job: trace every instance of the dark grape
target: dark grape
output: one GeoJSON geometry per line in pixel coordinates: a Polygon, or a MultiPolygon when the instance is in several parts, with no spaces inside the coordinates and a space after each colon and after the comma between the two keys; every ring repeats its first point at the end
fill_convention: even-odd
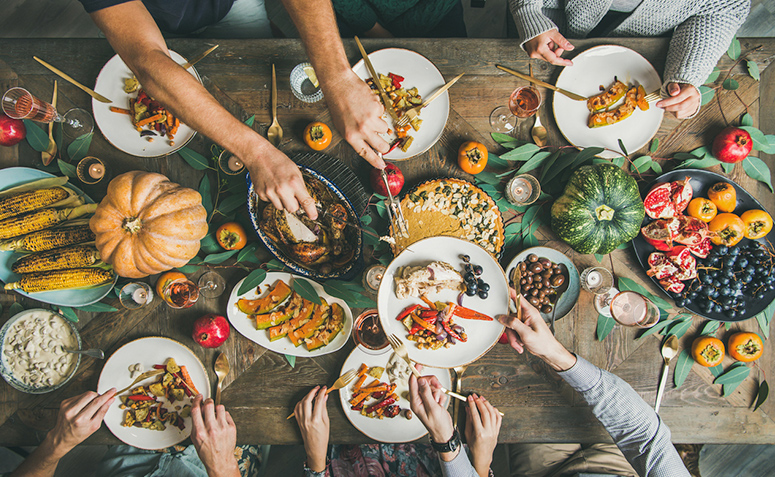
{"type": "Polygon", "coordinates": [[[688,301],[684,298],[677,298],[675,301],[675,305],[678,307],[682,307],[686,306],[687,302],[688,301]]]}
{"type": "Polygon", "coordinates": [[[476,278],[472,272],[466,272],[464,276],[464,279],[466,283],[474,283],[476,282],[476,278]]]}
{"type": "Polygon", "coordinates": [[[463,254],[465,255],[461,255],[461,259],[465,262],[467,263],[470,262],[470,257],[471,256],[463,254]]]}
{"type": "Polygon", "coordinates": [[[736,247],[732,247],[728,249],[728,254],[734,256],[738,255],[740,253],[740,249],[736,247]]]}
{"type": "Polygon", "coordinates": [[[483,284],[479,285],[479,290],[486,292],[488,292],[490,289],[490,285],[487,283],[481,283],[483,284]]]}
{"type": "Polygon", "coordinates": [[[488,294],[487,292],[483,290],[479,290],[478,292],[478,296],[482,299],[486,299],[488,298],[488,294]]]}
{"type": "Polygon", "coordinates": [[[726,314],[729,318],[736,318],[738,315],[738,311],[733,309],[729,310],[728,310],[726,314]]]}
{"type": "Polygon", "coordinates": [[[727,254],[729,250],[727,246],[723,245],[721,245],[714,248],[714,250],[720,255],[725,255],[727,254]]]}
{"type": "Polygon", "coordinates": [[[701,278],[701,282],[704,284],[708,285],[712,284],[713,280],[714,279],[710,276],[706,274],[701,278]]]}
{"type": "Polygon", "coordinates": [[[476,288],[467,288],[465,293],[466,293],[467,296],[475,296],[477,292],[476,288]]]}
{"type": "Polygon", "coordinates": [[[473,269],[474,274],[478,276],[482,274],[483,273],[483,269],[481,265],[475,265],[474,264],[473,269]]]}

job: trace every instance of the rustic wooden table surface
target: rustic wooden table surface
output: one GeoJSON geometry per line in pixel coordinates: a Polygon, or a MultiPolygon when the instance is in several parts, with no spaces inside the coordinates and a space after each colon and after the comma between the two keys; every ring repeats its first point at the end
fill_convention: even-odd
{"type": "MultiPolygon", "coordinates": [[[[204,299],[188,310],[172,310],[158,299],[144,309],[101,314],[80,312],[78,326],[86,347],[102,347],[108,356],[120,346],[142,336],[162,335],[181,341],[199,355],[215,383],[212,365],[218,351],[225,351],[234,370],[226,379],[223,401],[237,422],[239,443],[291,444],[302,441],[295,422],[284,419],[297,401],[314,385],[333,382],[352,347],[352,342],[336,353],[313,359],[298,358],[293,369],[283,356],[263,349],[234,331],[220,350],[206,350],[195,344],[190,337],[193,320],[208,312],[225,312],[228,292],[217,299],[204,299]]],[[[457,169],[454,155],[461,141],[476,138],[498,153],[497,145],[490,139],[489,111],[505,102],[514,88],[525,83],[494,68],[497,62],[527,73],[529,60],[512,40],[364,40],[367,51],[385,47],[402,47],[419,52],[434,62],[447,79],[463,72],[467,73],[451,91],[451,109],[444,136],[429,152],[401,164],[409,184],[438,175],[466,176],[457,169]]],[[[515,354],[508,346],[497,346],[467,369],[463,389],[483,394],[506,414],[499,439],[504,442],[588,442],[611,441],[579,396],[537,358],[515,354]]],[[[311,105],[298,101],[289,90],[289,71],[306,57],[301,42],[292,40],[220,41],[220,48],[196,65],[206,87],[234,114],[243,120],[256,114],[255,129],[263,132],[269,123],[271,63],[278,67],[279,119],[285,131],[284,152],[304,151],[299,139],[304,126],[314,118],[331,122],[323,102],[311,105]]],[[[723,398],[709,371],[696,366],[681,388],[667,390],[660,415],[670,427],[675,443],[775,443],[775,401],[771,400],[755,413],[750,409],[762,372],[775,377],[775,360],[770,346],[758,364],[759,368],[729,398],[723,398]]],[[[743,39],[741,50],[755,60],[762,71],[761,82],[751,79],[739,63],[733,70],[741,86],[705,106],[695,119],[680,122],[667,114],[656,137],[661,141],[657,156],[665,158],[709,143],[727,121],[736,121],[746,109],[765,133],[775,133],[775,72],[767,67],[775,55],[775,39],[743,39]]],[[[637,331],[617,327],[602,343],[595,338],[596,316],[589,294],[582,292],[577,307],[557,325],[557,337],[571,350],[626,380],[650,404],[654,402],[662,361],[659,355],[660,337],[652,336],[636,341],[637,331]]],[[[113,52],[105,40],[0,40],[0,90],[20,84],[42,98],[50,97],[55,76],[34,61],[32,55],[40,56],[89,86],[113,52]]],[[[103,362],[84,358],[75,378],[62,389],[45,395],[26,395],[0,383],[0,445],[34,445],[52,425],[60,400],[95,388],[103,362]]],[[[176,182],[195,188],[203,174],[189,167],[178,154],[153,159],[135,158],[115,150],[97,131],[89,153],[108,161],[115,174],[136,169],[163,173],[176,182]]],[[[611,41],[635,49],[662,72],[669,39],[578,40],[576,51],[611,41]]],[[[660,294],[648,280],[631,250],[618,250],[602,264],[660,294]]],[[[346,420],[337,398],[329,401],[332,443],[359,443],[369,441],[346,420]]],[[[0,148],[0,167],[40,165],[40,156],[24,141],[15,148],[0,148]]],[[[328,152],[349,164],[367,185],[368,167],[337,134],[328,152]]],[[[90,105],[90,98],[71,84],[59,80],[59,109],[90,105]]],[[[749,179],[738,165],[731,175],[773,212],[775,199],[764,186],[749,179]]],[[[570,255],[579,269],[598,263],[594,257],[575,254],[565,244],[554,240],[548,228],[537,232],[541,241],[570,255]]],[[[200,40],[170,40],[169,47],[190,58],[216,42],[200,40]]],[[[549,128],[549,145],[565,145],[550,114],[549,101],[540,108],[541,119],[549,128]]],[[[31,308],[37,304],[9,291],[0,295],[5,312],[0,317],[0,325],[9,318],[8,308],[14,301],[31,308]]],[[[535,76],[553,83],[560,68],[534,61],[535,76]]],[[[87,443],[118,443],[104,425],[87,443]]],[[[247,273],[238,269],[219,269],[232,285],[247,273]]],[[[689,345],[703,319],[695,317],[693,327],[681,340],[682,347],[689,345]]],[[[189,146],[204,153],[212,142],[199,135],[189,146]]],[[[732,329],[759,331],[755,319],[732,325],[732,329]]],[[[518,137],[528,139],[532,120],[519,122],[518,137]]],[[[344,41],[352,64],[360,58],[353,41],[344,41]]],[[[718,67],[727,71],[734,63],[725,54],[718,67]]],[[[519,250],[507,250],[502,260],[506,264],[519,250]]],[[[120,308],[113,293],[103,300],[120,308]]],[[[96,199],[104,195],[104,188],[90,191],[96,199]]]]}

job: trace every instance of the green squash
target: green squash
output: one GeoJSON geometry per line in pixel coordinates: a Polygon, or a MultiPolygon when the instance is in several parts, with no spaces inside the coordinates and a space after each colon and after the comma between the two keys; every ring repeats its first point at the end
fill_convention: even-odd
{"type": "Polygon", "coordinates": [[[551,211],[551,226],[554,232],[577,252],[583,254],[607,254],[638,235],[645,213],[645,209],[635,179],[618,167],[610,164],[583,166],[573,173],[561,197],[554,202],[551,211]]]}

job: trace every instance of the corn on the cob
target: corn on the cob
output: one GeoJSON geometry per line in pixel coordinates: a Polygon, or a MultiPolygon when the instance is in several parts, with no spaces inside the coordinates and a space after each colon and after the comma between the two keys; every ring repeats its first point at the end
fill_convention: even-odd
{"type": "Polygon", "coordinates": [[[7,290],[15,290],[19,289],[27,293],[31,293],[65,289],[84,288],[101,285],[112,281],[114,277],[112,270],[107,270],[100,268],[78,268],[76,269],[58,270],[25,274],[16,282],[8,283],[3,287],[7,290]]]}
{"type": "Polygon", "coordinates": [[[70,192],[61,186],[21,192],[20,193],[0,198],[0,219],[4,219],[10,217],[49,206],[65,199],[70,196],[70,192]]]}
{"type": "Polygon", "coordinates": [[[16,251],[39,252],[65,246],[78,244],[95,240],[95,235],[91,230],[88,223],[82,225],[58,227],[31,233],[19,238],[8,241],[0,244],[0,250],[5,251],[16,251]]]}
{"type": "Polygon", "coordinates": [[[99,253],[94,245],[75,245],[77,246],[64,247],[43,252],[39,252],[27,255],[17,260],[12,266],[12,272],[19,274],[55,270],[60,270],[73,268],[90,267],[99,261],[99,253]]]}
{"type": "Polygon", "coordinates": [[[58,209],[43,209],[11,217],[0,221],[0,239],[6,239],[49,228],[66,220],[78,217],[88,213],[92,213],[96,210],[97,204],[88,204],[72,208],[58,209]]]}

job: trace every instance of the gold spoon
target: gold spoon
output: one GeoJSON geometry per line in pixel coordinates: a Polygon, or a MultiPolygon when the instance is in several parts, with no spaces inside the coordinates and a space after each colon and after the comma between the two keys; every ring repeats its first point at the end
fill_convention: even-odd
{"type": "Polygon", "coordinates": [[[539,114],[534,115],[536,119],[533,127],[531,131],[531,135],[535,144],[540,147],[546,146],[547,131],[545,127],[541,123],[539,114]]]}
{"type": "MultiPolygon", "coordinates": [[[[54,122],[50,122],[48,130],[49,142],[48,147],[45,151],[41,153],[42,157],[42,162],[44,166],[50,164],[57,151],[57,146],[54,140],[53,136],[53,132],[54,122]]],[[[54,84],[52,99],[52,106],[56,107],[58,92],[58,84],[55,79],[54,84]]]]}
{"type": "Polygon", "coordinates": [[[228,374],[230,370],[229,362],[225,354],[222,351],[217,358],[215,362],[214,370],[218,378],[218,381],[216,389],[215,404],[216,406],[220,404],[222,387],[222,383],[225,378],[228,374]]]}
{"type": "Polygon", "coordinates": [[[275,65],[272,63],[272,78],[271,101],[272,114],[273,120],[267,131],[267,139],[276,147],[279,145],[283,137],[283,131],[277,119],[277,91],[276,82],[275,65]]]}
{"type": "Polygon", "coordinates": [[[663,345],[661,351],[664,361],[661,380],[659,386],[656,399],[655,408],[655,412],[659,412],[661,402],[664,392],[667,380],[669,365],[670,361],[675,357],[678,351],[678,338],[674,335],[670,335],[663,345]]]}

